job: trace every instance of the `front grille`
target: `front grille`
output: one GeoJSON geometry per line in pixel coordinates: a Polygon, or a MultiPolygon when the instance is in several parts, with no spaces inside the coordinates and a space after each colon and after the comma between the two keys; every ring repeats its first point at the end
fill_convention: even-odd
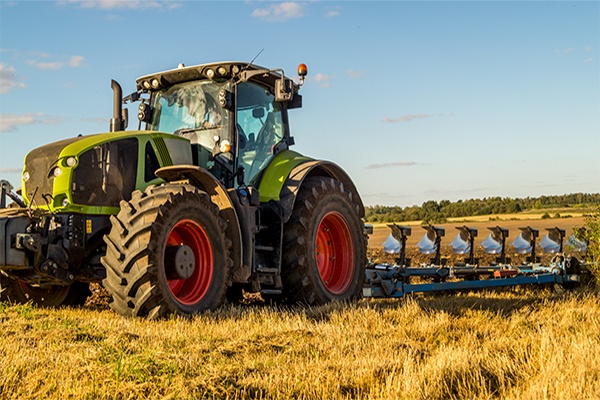
{"type": "Polygon", "coordinates": [[[29,180],[24,184],[26,191],[26,195],[30,203],[34,205],[41,205],[45,204],[43,197],[47,195],[51,196],[53,191],[54,176],[50,172],[57,162],[59,154],[64,147],[64,144],[55,143],[50,145],[44,146],[31,151],[26,157],[25,164],[25,169],[29,174],[29,180]]]}
{"type": "Polygon", "coordinates": [[[135,137],[102,144],[86,151],[80,155],[78,164],[73,172],[71,189],[73,202],[77,204],[93,206],[107,206],[118,207],[120,200],[130,200],[136,185],[138,154],[138,141],[135,137]]]}

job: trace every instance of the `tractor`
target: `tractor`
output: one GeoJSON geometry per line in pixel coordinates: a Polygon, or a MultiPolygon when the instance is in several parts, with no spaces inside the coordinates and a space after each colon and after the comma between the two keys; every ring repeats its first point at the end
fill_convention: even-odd
{"type": "Polygon", "coordinates": [[[348,175],[335,163],[313,159],[290,149],[293,144],[287,111],[303,106],[299,90],[308,71],[303,63],[298,68],[298,83],[285,76],[283,69],[269,69],[246,62],[222,62],[192,66],[180,64],[177,68],[140,77],[136,81],[136,91],[124,98],[120,84],[112,80],[114,98],[110,132],[73,137],[37,148],[26,155],[20,192],[15,193],[5,180],[2,189],[14,202],[0,211],[0,299],[52,307],[84,304],[90,293],[90,283],[100,282],[111,296],[110,307],[123,316],[158,318],[170,315],[191,316],[243,298],[245,292],[260,293],[266,301],[314,305],[354,299],[361,294],[365,273],[367,228],[363,222],[364,208],[357,189],[348,175]],[[138,102],[138,130],[126,130],[128,121],[126,102],[138,102]]]}

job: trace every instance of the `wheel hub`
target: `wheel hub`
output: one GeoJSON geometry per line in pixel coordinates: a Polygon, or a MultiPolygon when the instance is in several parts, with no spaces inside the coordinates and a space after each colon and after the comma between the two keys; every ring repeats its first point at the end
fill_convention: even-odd
{"type": "Polygon", "coordinates": [[[193,250],[187,245],[183,244],[178,246],[168,246],[166,250],[165,265],[168,280],[169,279],[188,279],[194,274],[196,262],[193,250]]]}

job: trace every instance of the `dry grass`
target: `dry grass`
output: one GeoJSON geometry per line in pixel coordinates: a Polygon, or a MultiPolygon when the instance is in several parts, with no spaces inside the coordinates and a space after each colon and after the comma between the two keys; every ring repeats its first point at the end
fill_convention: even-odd
{"type": "Polygon", "coordinates": [[[123,318],[104,308],[94,308],[49,310],[0,303],[0,399],[32,399],[245,398],[296,398],[319,399],[357,398],[382,399],[600,399],[600,292],[588,290],[571,293],[557,293],[548,289],[530,290],[521,288],[508,291],[435,296],[417,296],[401,300],[365,300],[352,304],[335,304],[319,308],[277,309],[255,301],[251,304],[225,307],[216,312],[189,320],[179,319],[156,321],[123,318]]]}

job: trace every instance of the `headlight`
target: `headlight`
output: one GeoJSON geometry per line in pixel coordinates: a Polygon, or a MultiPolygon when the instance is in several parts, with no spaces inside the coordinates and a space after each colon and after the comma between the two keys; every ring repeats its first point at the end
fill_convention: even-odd
{"type": "Polygon", "coordinates": [[[25,182],[29,181],[30,177],[30,175],[28,171],[25,171],[23,174],[23,179],[25,182]]]}
{"type": "Polygon", "coordinates": [[[72,157],[68,157],[65,162],[67,166],[72,167],[74,167],[77,163],[77,162],[76,158],[71,156],[72,157]]]}
{"type": "Polygon", "coordinates": [[[52,175],[53,173],[54,177],[56,177],[60,176],[62,173],[62,169],[60,167],[56,167],[52,172],[52,175]]]}
{"type": "Polygon", "coordinates": [[[68,198],[64,198],[62,201],[62,205],[63,207],[67,207],[69,205],[69,201],[68,198]]]}

